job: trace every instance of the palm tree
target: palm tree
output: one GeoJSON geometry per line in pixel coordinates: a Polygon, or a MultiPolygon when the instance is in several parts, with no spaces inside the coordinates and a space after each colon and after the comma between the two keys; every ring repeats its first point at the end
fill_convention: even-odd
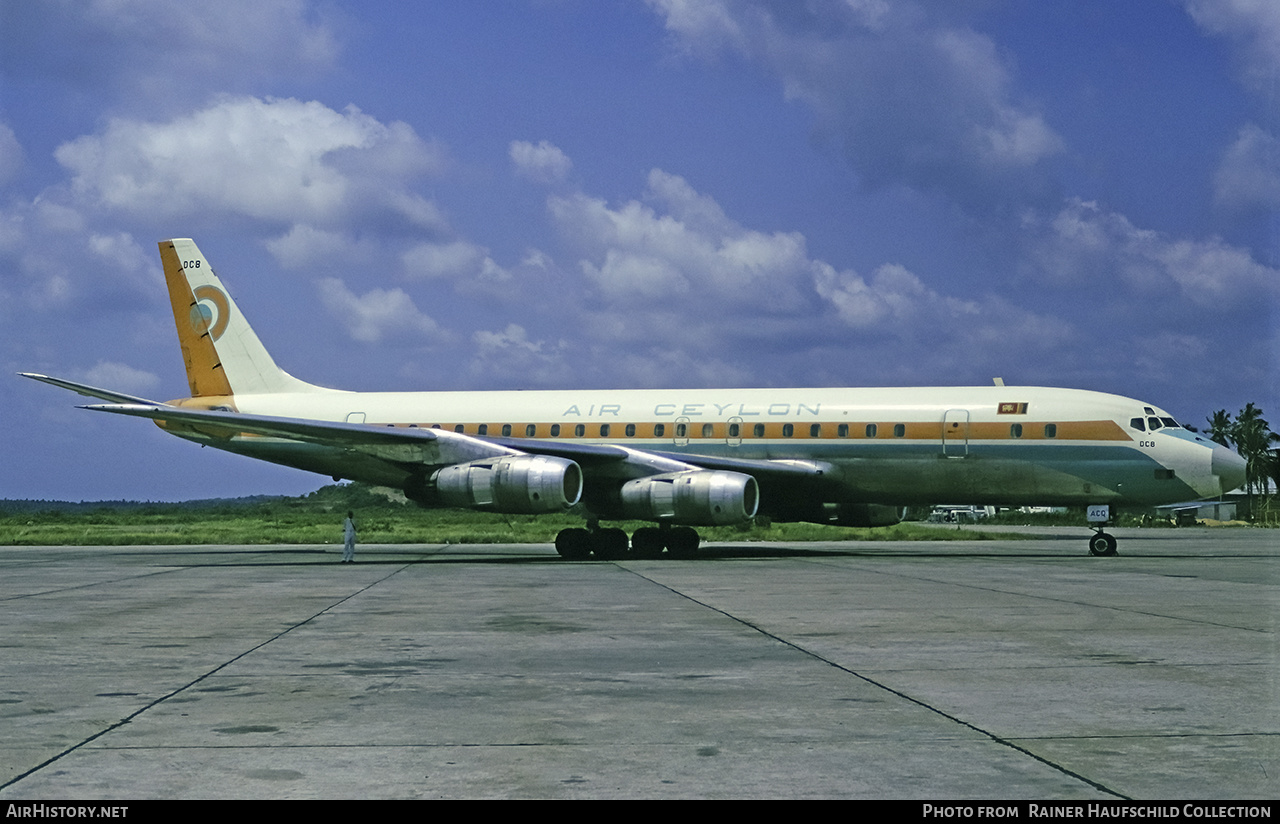
{"type": "Polygon", "coordinates": [[[1246,480],[1245,489],[1251,512],[1256,517],[1258,511],[1253,504],[1255,494],[1262,495],[1264,504],[1274,457],[1275,444],[1280,442],[1280,436],[1271,431],[1268,423],[1262,416],[1262,410],[1250,402],[1237,416],[1231,427],[1230,438],[1236,450],[1246,462],[1246,480]]]}
{"type": "Polygon", "coordinates": [[[1208,433],[1210,440],[1224,446],[1230,446],[1233,423],[1230,413],[1225,410],[1218,410],[1210,417],[1206,419],[1209,424],[1208,433]]]}

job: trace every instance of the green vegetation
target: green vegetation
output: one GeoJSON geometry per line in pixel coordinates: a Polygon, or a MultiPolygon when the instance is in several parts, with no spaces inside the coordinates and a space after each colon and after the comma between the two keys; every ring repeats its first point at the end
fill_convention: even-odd
{"type": "Polygon", "coordinates": [[[1249,520],[1275,524],[1274,501],[1268,493],[1269,484],[1280,485],[1280,450],[1276,446],[1280,441],[1280,435],[1272,432],[1259,407],[1250,401],[1234,418],[1225,410],[1219,410],[1207,419],[1210,440],[1234,448],[1246,462],[1246,479],[1245,490],[1248,501],[1249,520]]]}
{"type": "MultiPolygon", "coordinates": [[[[110,504],[62,504],[46,502],[0,502],[0,545],[176,545],[199,544],[341,544],[341,520],[348,509],[355,511],[361,544],[550,543],[560,529],[584,524],[572,515],[507,516],[453,509],[424,510],[395,495],[357,484],[324,487],[304,497],[161,504],[115,502],[110,504]]],[[[699,530],[705,541],[978,540],[1012,537],[947,526],[906,523],[890,528],[858,529],[808,524],[771,524],[761,518],[757,523],[699,530]]],[[[644,524],[636,522],[616,524],[629,532],[644,524]]]]}

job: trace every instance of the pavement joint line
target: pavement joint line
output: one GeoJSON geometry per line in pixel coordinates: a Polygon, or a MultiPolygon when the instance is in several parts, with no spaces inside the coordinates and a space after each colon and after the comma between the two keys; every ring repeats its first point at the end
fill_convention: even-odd
{"type": "Polygon", "coordinates": [[[155,576],[180,572],[190,568],[183,564],[182,566],[169,566],[163,569],[151,571],[141,574],[126,575],[116,578],[99,580],[89,583],[20,594],[9,596],[0,597],[0,603],[10,601],[56,594],[97,587],[108,584],[118,584],[122,582],[140,580],[155,576]]]}
{"type": "Polygon", "coordinates": [[[762,635],[847,674],[973,731],[996,743],[1021,753],[1053,769],[1103,792],[1124,800],[1132,799],[1102,784],[1048,759],[990,731],[986,730],[906,693],[875,680],[794,642],[779,636],[747,620],[671,587],[629,567],[617,564],[623,569],[647,581],[706,609],[713,611],[762,635]]]}
{"type": "Polygon", "coordinates": [[[406,564],[344,596],[312,615],[290,626],[261,642],[247,649],[183,685],[141,707],[119,720],[4,783],[0,784],[0,790],[6,789],[49,766],[107,734],[123,727],[142,714],[191,688],[224,669],[297,629],[306,625],[339,606],[409,568],[406,564]]]}

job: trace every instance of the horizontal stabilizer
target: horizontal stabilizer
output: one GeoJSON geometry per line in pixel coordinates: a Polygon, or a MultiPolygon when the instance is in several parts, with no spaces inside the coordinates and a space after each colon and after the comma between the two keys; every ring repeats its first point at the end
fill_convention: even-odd
{"type": "Polygon", "coordinates": [[[126,394],[35,373],[29,373],[21,372],[20,376],[28,378],[73,391],[84,396],[105,400],[114,404],[136,404],[156,406],[165,406],[158,402],[126,394]]]}

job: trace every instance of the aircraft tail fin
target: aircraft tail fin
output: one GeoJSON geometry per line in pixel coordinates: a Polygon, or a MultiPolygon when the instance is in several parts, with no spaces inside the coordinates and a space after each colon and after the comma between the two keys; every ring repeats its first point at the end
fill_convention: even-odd
{"type": "Polygon", "coordinates": [[[296,379],[277,366],[192,239],[169,239],[158,244],[192,397],[228,396],[244,394],[325,391],[320,388],[296,379]]]}

